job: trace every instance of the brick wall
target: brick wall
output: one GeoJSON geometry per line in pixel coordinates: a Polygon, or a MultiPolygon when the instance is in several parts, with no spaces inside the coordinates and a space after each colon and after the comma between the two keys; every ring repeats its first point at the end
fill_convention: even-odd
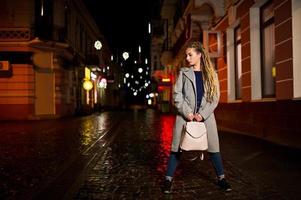
{"type": "Polygon", "coordinates": [[[275,59],[277,72],[276,79],[276,99],[293,99],[293,75],[292,52],[292,17],[291,0],[282,1],[278,0],[274,0],[275,6],[275,59]]]}
{"type": "Polygon", "coordinates": [[[285,101],[263,102],[257,102],[229,103],[231,104],[224,103],[220,103],[215,112],[218,126],[220,130],[224,130],[256,137],[271,141],[271,142],[300,149],[301,149],[301,131],[300,127],[301,115],[300,111],[301,109],[301,101],[286,100],[285,101]]]}
{"type": "MultiPolygon", "coordinates": [[[[291,0],[282,1],[278,0],[273,1],[275,9],[275,47],[276,77],[276,99],[260,99],[255,101],[251,99],[251,68],[250,19],[250,8],[254,5],[254,0],[242,0],[237,4],[236,11],[236,19],[240,19],[242,54],[242,101],[229,102],[227,95],[228,90],[227,79],[228,81],[227,71],[229,68],[225,55],[217,59],[218,70],[221,88],[221,96],[220,103],[215,112],[219,129],[252,136],[271,141],[275,143],[301,149],[301,131],[300,127],[301,115],[299,111],[301,110],[301,100],[293,100],[293,72],[292,35],[292,17],[291,0]]],[[[223,34],[224,46],[222,51],[227,51],[225,43],[225,32],[229,25],[227,24],[228,20],[224,17],[223,21],[216,26],[214,30],[220,30],[223,34]]],[[[262,81],[259,76],[258,81],[262,81]]]]}

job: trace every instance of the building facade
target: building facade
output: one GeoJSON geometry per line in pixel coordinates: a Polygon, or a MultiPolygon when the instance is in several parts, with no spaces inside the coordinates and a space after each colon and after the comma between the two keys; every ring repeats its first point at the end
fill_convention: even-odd
{"type": "Polygon", "coordinates": [[[299,123],[301,116],[300,112],[301,108],[301,59],[300,55],[301,31],[301,26],[298,22],[301,18],[301,2],[296,0],[286,0],[282,1],[274,0],[193,0],[165,0],[162,4],[162,18],[172,25],[168,30],[166,40],[170,41],[170,47],[161,51],[161,62],[166,66],[171,66],[175,76],[181,66],[185,66],[185,45],[192,40],[202,41],[205,47],[209,52],[218,74],[221,92],[220,103],[216,110],[219,129],[261,138],[272,142],[301,149],[301,132],[299,123]],[[166,59],[166,53],[173,55],[166,59]]]}
{"type": "Polygon", "coordinates": [[[55,118],[73,114],[91,109],[97,101],[92,99],[97,99],[96,80],[86,80],[85,71],[86,68],[94,72],[97,77],[101,67],[105,67],[109,61],[109,50],[104,38],[82,1],[68,0],[27,0],[22,2],[14,0],[5,0],[1,2],[0,24],[0,120],[21,119],[42,119],[55,118]],[[83,81],[91,81],[94,85],[94,90],[85,90],[83,87],[83,81]],[[98,40],[102,41],[102,49],[98,50],[94,47],[94,43],[98,40]]]}

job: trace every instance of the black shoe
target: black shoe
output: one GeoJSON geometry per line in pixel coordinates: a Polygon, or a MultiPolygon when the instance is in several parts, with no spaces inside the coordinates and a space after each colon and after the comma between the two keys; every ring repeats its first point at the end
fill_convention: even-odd
{"type": "Polygon", "coordinates": [[[220,188],[224,191],[226,192],[230,192],[232,189],[230,185],[226,180],[227,179],[223,178],[222,179],[217,182],[219,183],[217,183],[220,188]]]}
{"type": "Polygon", "coordinates": [[[165,179],[163,185],[162,189],[163,193],[167,194],[171,193],[172,181],[166,180],[165,179]]]}

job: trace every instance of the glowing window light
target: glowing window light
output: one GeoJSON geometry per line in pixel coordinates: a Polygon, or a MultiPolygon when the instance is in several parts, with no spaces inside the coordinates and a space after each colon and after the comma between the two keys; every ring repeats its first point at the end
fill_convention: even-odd
{"type": "Polygon", "coordinates": [[[42,7],[44,7],[43,3],[45,2],[42,0],[41,5],[41,16],[45,15],[44,14],[44,8],[42,7]]]}
{"type": "Polygon", "coordinates": [[[96,80],[97,76],[97,75],[92,72],[91,73],[90,75],[92,80],[96,80]]]}
{"type": "Polygon", "coordinates": [[[102,88],[106,88],[107,86],[107,80],[104,78],[103,77],[99,83],[99,87],[102,88]]]}
{"type": "Polygon", "coordinates": [[[272,68],[272,77],[274,77],[275,79],[276,75],[276,67],[274,65],[272,68]]]}
{"type": "Polygon", "coordinates": [[[151,23],[149,21],[148,26],[148,33],[151,34],[151,23]]]}

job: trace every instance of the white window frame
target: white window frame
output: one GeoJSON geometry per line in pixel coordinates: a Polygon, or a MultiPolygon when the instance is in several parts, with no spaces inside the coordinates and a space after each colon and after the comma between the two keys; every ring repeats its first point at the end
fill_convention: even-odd
{"type": "Polygon", "coordinates": [[[260,44],[261,39],[260,32],[261,34],[260,25],[260,9],[265,3],[269,1],[270,0],[258,0],[250,9],[250,47],[251,53],[250,51],[251,61],[251,100],[260,100],[262,99],[262,95],[261,72],[261,42],[260,44]]]}
{"type": "Polygon", "coordinates": [[[203,45],[205,49],[207,49],[208,52],[210,57],[212,58],[216,58],[221,57],[222,53],[222,47],[221,49],[222,45],[221,36],[221,31],[212,31],[206,30],[204,31],[203,32],[203,45]],[[217,41],[217,51],[215,52],[210,52],[209,49],[210,44],[209,43],[209,35],[212,34],[216,35],[217,41]]]}
{"type": "Polygon", "coordinates": [[[227,68],[228,66],[227,75],[228,79],[227,81],[228,89],[227,87],[228,93],[228,102],[235,101],[239,101],[241,100],[236,100],[236,88],[235,79],[236,81],[235,74],[235,35],[234,31],[236,27],[240,24],[240,20],[238,19],[232,25],[231,24],[227,30],[227,68]]]}
{"type": "Polygon", "coordinates": [[[293,89],[294,87],[293,96],[296,100],[301,98],[301,55],[300,57],[301,48],[300,43],[301,45],[301,27],[300,23],[301,15],[301,1],[299,0],[292,0],[292,34],[293,54],[293,89]]]}

